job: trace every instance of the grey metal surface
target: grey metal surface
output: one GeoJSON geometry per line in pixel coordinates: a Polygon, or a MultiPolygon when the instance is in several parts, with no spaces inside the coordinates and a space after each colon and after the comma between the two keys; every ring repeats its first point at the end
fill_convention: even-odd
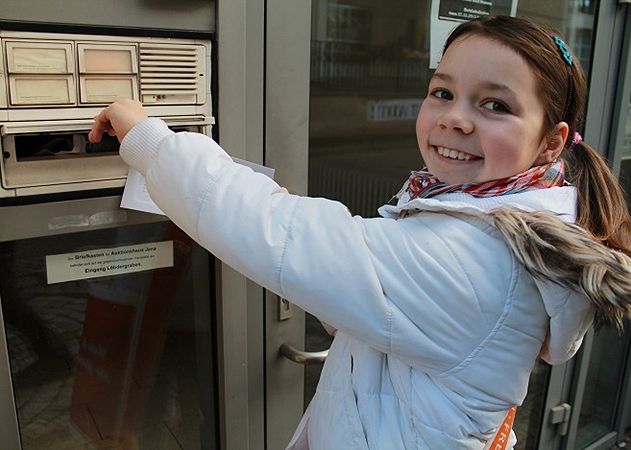
{"type": "Polygon", "coordinates": [[[0,384],[0,440],[5,448],[16,449],[21,448],[20,444],[19,429],[17,420],[16,407],[13,394],[12,382],[6,338],[2,308],[0,308],[0,380],[4,380],[0,384]]]}
{"type": "Polygon", "coordinates": [[[178,30],[198,32],[215,32],[215,0],[180,0],[176,2],[168,0],[118,0],[105,2],[96,0],[4,0],[0,12],[0,20],[8,21],[82,25],[108,27],[178,30]]]}
{"type": "Polygon", "coordinates": [[[576,448],[575,444],[577,436],[581,409],[583,404],[583,396],[589,368],[590,357],[594,339],[594,332],[593,329],[586,334],[581,351],[577,357],[575,373],[573,375],[573,383],[575,387],[573,396],[569,402],[572,405],[573,413],[570,420],[567,437],[563,443],[563,450],[572,450],[576,448]]]}
{"type": "Polygon", "coordinates": [[[616,102],[614,111],[609,143],[610,153],[609,158],[616,174],[620,174],[620,168],[629,113],[629,108],[631,100],[631,7],[626,6],[626,28],[624,32],[623,45],[621,53],[618,78],[619,82],[616,93],[614,97],[616,102]]]}
{"type": "Polygon", "coordinates": [[[124,210],[120,208],[120,196],[106,197],[43,203],[33,205],[5,206],[0,208],[0,242],[21,239],[70,233],[128,225],[154,222],[168,220],[162,216],[130,210],[124,210]]]}
{"type": "MultiPolygon", "coordinates": [[[[218,306],[220,428],[222,450],[261,450],[265,448],[264,335],[264,290],[224,264],[217,264],[218,306]]],[[[218,3],[217,17],[218,45],[218,125],[219,143],[233,156],[259,163],[263,163],[264,151],[263,147],[264,45],[264,2],[256,0],[229,0],[218,3]]]]}
{"type": "MultiPolygon", "coordinates": [[[[615,150],[612,158],[612,164],[618,174],[620,173],[620,168],[627,124],[631,118],[629,118],[629,110],[631,99],[631,6],[626,5],[626,16],[625,21],[626,27],[623,41],[622,58],[623,63],[620,66],[620,71],[619,75],[620,85],[616,108],[614,112],[614,124],[611,135],[611,148],[615,150]]],[[[625,432],[631,425],[631,377],[627,374],[622,388],[621,401],[616,424],[618,435],[617,437],[620,441],[625,436],[625,432]]],[[[631,371],[631,348],[628,348],[626,368],[627,372],[631,371]]]]}
{"type": "Polygon", "coordinates": [[[598,8],[595,38],[593,44],[592,73],[589,82],[588,102],[585,121],[585,141],[606,157],[609,152],[609,141],[618,71],[619,55],[622,40],[623,18],[618,12],[615,2],[598,2],[598,8]]]}
{"type": "MultiPolygon", "coordinates": [[[[311,15],[311,0],[268,0],[266,15],[266,47],[265,146],[265,164],[276,169],[277,181],[292,193],[307,194],[308,163],[311,15]]],[[[278,297],[268,292],[266,305],[267,393],[267,449],[283,449],[288,443],[302,415],[304,404],[304,368],[278,355],[278,348],[285,342],[304,349],[305,329],[304,313],[296,307],[290,320],[278,321],[278,297]]]]}

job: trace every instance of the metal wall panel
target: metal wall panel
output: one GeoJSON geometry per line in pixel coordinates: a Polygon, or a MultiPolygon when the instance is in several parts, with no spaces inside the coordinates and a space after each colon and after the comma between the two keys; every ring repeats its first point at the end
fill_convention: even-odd
{"type": "Polygon", "coordinates": [[[169,0],[116,0],[110,1],[88,0],[4,0],[0,12],[0,20],[12,22],[28,22],[106,27],[175,30],[198,32],[215,32],[215,0],[180,0],[176,2],[169,0]]]}

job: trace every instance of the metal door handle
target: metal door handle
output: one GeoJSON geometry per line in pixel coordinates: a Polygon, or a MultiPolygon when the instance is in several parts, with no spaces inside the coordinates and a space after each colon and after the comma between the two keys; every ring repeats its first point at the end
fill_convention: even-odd
{"type": "Polygon", "coordinates": [[[328,355],[329,349],[317,352],[309,352],[301,351],[286,343],[283,343],[279,349],[279,353],[290,360],[299,364],[307,365],[310,364],[323,363],[328,355]]]}

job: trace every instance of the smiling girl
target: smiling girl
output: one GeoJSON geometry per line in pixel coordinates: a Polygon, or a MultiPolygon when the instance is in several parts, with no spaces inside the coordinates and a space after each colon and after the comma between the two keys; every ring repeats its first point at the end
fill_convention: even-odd
{"type": "Polygon", "coordinates": [[[289,447],[316,450],[347,449],[511,449],[515,442],[506,414],[525,400],[530,372],[539,356],[552,364],[565,362],[575,354],[595,316],[599,323],[620,324],[630,310],[631,279],[629,217],[622,193],[604,161],[579,136],[586,91],[584,73],[563,41],[553,32],[523,19],[492,17],[461,24],[449,39],[418,116],[416,136],[427,170],[413,172],[398,195],[398,204],[382,206],[378,220],[353,217],[339,202],[288,194],[270,179],[236,163],[209,137],[192,133],[173,133],[157,118],[147,118],[138,102],[118,101],[97,116],[89,139],[97,142],[106,130],[115,133],[121,141],[121,157],[146,176],[152,200],[178,225],[219,258],[268,289],[290,300],[338,329],[316,393],[289,447]]]}
{"type": "Polygon", "coordinates": [[[417,123],[417,134],[420,150],[425,162],[435,176],[442,181],[449,184],[476,183],[511,176],[537,166],[554,161],[562,150],[567,137],[568,125],[560,121],[552,130],[544,129],[544,105],[537,94],[538,84],[526,61],[516,52],[495,40],[484,36],[470,35],[454,41],[449,47],[429,85],[429,93],[422,106],[417,123]],[[478,56],[474,58],[467,57],[474,54],[478,56]]]}

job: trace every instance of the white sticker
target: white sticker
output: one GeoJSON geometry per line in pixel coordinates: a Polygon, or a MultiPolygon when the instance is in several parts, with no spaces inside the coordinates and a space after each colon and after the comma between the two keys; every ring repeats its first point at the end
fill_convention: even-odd
{"type": "Polygon", "coordinates": [[[165,241],[110,248],[97,249],[86,251],[52,255],[46,255],[47,280],[48,284],[137,272],[173,266],[173,241],[165,241]]]}
{"type": "Polygon", "coordinates": [[[509,15],[515,17],[517,10],[518,0],[432,0],[430,16],[431,17],[430,34],[430,50],[429,69],[436,69],[441,58],[444,45],[450,33],[462,22],[480,17],[492,15],[509,15]]]}

